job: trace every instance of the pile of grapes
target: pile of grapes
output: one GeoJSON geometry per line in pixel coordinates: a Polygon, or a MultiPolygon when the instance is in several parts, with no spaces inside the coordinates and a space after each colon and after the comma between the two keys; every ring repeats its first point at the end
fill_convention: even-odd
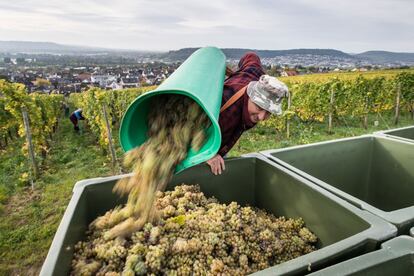
{"type": "MultiPolygon", "coordinates": [[[[78,243],[75,247],[75,251],[71,275],[215,275],[219,274],[230,275],[243,275],[255,272],[311,252],[316,249],[315,244],[318,238],[306,228],[302,219],[287,219],[283,217],[278,218],[261,210],[250,207],[242,207],[234,202],[227,204],[220,204],[215,198],[207,198],[200,190],[198,186],[180,185],[173,190],[164,192],[158,191],[156,195],[155,205],[159,215],[158,224],[146,223],[142,228],[128,237],[121,237],[111,238],[105,237],[106,228],[97,228],[95,223],[90,225],[87,239],[78,243]]],[[[110,218],[115,209],[106,213],[102,218],[110,218]]]]}

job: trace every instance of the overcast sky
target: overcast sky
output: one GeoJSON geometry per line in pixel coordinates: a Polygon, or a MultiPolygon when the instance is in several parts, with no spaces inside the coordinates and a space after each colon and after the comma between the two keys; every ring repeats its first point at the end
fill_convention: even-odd
{"type": "Polygon", "coordinates": [[[0,40],[48,41],[66,44],[140,50],[169,50],[187,47],[212,46],[227,48],[269,49],[274,50],[300,48],[332,48],[351,53],[356,53],[371,50],[382,50],[402,52],[414,52],[414,0],[249,0],[170,0],[59,0],[0,0],[0,40]]]}

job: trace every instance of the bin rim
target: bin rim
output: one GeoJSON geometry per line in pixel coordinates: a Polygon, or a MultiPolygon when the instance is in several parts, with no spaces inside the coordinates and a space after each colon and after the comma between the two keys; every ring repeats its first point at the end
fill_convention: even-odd
{"type": "Polygon", "coordinates": [[[76,182],[73,188],[72,192],[82,191],[85,187],[92,185],[96,185],[97,183],[95,182],[100,181],[106,182],[110,181],[117,180],[121,179],[125,177],[129,177],[133,175],[133,173],[125,173],[127,174],[122,174],[113,176],[103,177],[98,177],[81,180],[76,182]]]}
{"type": "Polygon", "coordinates": [[[317,142],[308,144],[296,145],[288,147],[275,149],[271,149],[259,151],[259,153],[263,154],[266,156],[269,154],[277,152],[281,152],[311,147],[319,145],[331,144],[339,142],[343,142],[355,140],[368,139],[380,139],[392,141],[402,143],[409,145],[411,145],[412,144],[406,141],[402,141],[386,136],[371,134],[364,134],[364,135],[349,137],[342,138],[338,139],[334,139],[330,140],[317,142]]]}
{"type": "Polygon", "coordinates": [[[411,126],[407,126],[396,128],[385,130],[375,131],[374,134],[378,133],[379,134],[386,134],[390,132],[398,131],[403,130],[414,128],[414,125],[409,125],[411,126]]]}
{"type": "Polygon", "coordinates": [[[381,137],[385,137],[403,142],[414,143],[414,139],[411,139],[395,135],[392,134],[393,132],[398,131],[412,129],[414,129],[414,125],[410,125],[412,126],[407,126],[399,128],[392,129],[379,131],[374,132],[374,135],[376,135],[381,137]]]}

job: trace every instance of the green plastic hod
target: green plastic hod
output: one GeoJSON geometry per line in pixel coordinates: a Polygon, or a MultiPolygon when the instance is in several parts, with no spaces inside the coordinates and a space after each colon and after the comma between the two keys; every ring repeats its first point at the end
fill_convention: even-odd
{"type": "Polygon", "coordinates": [[[181,162],[176,168],[176,172],[206,161],[215,155],[219,150],[221,143],[221,134],[218,120],[222,97],[224,79],[225,75],[225,56],[220,49],[213,47],[206,47],[198,50],[191,55],[173,74],[154,90],[137,97],[128,108],[122,120],[120,130],[120,139],[121,145],[124,151],[128,151],[144,143],[148,138],[147,134],[148,126],[147,120],[149,111],[151,108],[151,100],[155,97],[164,94],[178,94],[188,96],[200,105],[206,113],[210,119],[211,123],[210,127],[206,130],[207,134],[206,141],[200,150],[197,152],[190,148],[186,159],[181,162]]]}

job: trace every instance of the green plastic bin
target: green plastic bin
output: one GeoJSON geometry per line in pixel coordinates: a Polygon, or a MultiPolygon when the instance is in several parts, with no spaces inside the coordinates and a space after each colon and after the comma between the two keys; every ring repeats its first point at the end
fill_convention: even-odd
{"type": "Polygon", "coordinates": [[[263,155],[341,197],[362,209],[370,212],[396,225],[400,234],[408,234],[409,229],[414,226],[414,144],[385,137],[379,137],[372,135],[366,135],[357,137],[274,150],[262,151],[263,155]]]}
{"type": "Polygon", "coordinates": [[[219,150],[221,143],[221,134],[218,119],[221,105],[225,72],[225,56],[220,49],[213,47],[206,47],[198,50],[191,55],[173,74],[154,90],[137,97],[128,108],[122,120],[119,133],[121,146],[125,152],[142,144],[148,139],[147,135],[148,125],[148,113],[151,108],[151,102],[158,96],[165,94],[177,94],[189,97],[201,106],[210,119],[211,125],[206,131],[206,141],[199,151],[197,152],[190,148],[186,159],[181,162],[176,168],[176,172],[208,160],[214,156],[219,150]]]}
{"type": "Polygon", "coordinates": [[[409,126],[407,127],[393,129],[385,131],[379,131],[374,133],[374,134],[391,138],[408,142],[413,143],[414,143],[414,126],[409,126]]]}
{"type": "MultiPolygon", "coordinates": [[[[359,209],[299,176],[280,166],[271,162],[259,154],[251,154],[245,157],[226,160],[226,170],[220,176],[214,176],[206,164],[201,164],[178,173],[166,189],[171,189],[175,186],[183,183],[190,184],[199,184],[206,196],[214,196],[222,202],[229,203],[235,201],[243,205],[248,204],[262,208],[278,216],[284,216],[294,218],[301,217],[305,220],[307,227],[320,238],[318,245],[320,249],[316,251],[260,272],[264,275],[287,274],[302,274],[320,268],[375,250],[381,242],[394,237],[397,231],[393,225],[365,211],[359,209]]],[[[84,233],[89,223],[98,216],[103,214],[108,210],[125,201],[112,193],[112,189],[117,180],[130,175],[91,179],[78,182],[74,188],[72,197],[56,233],[48,254],[41,271],[41,275],[67,275],[70,267],[74,244],[85,237],[84,233]]]]}
{"type": "Polygon", "coordinates": [[[361,275],[390,276],[400,276],[414,275],[414,240],[412,237],[404,236],[400,236],[382,244],[381,249],[352,259],[319,271],[311,274],[312,276],[353,275],[357,276],[361,275]]]}

